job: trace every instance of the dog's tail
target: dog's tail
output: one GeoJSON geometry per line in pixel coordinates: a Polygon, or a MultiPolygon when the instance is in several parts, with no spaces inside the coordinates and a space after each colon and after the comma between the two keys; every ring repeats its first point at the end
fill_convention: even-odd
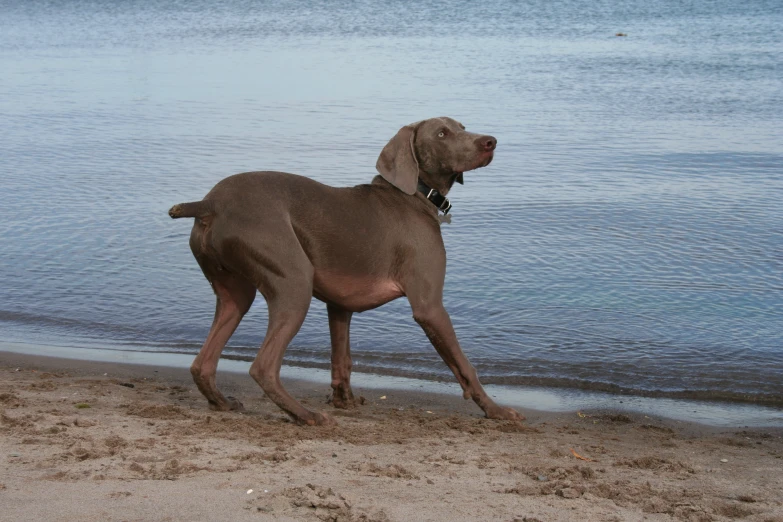
{"type": "Polygon", "coordinates": [[[174,219],[191,217],[194,218],[203,218],[213,214],[214,210],[213,205],[211,201],[200,201],[196,202],[188,202],[175,205],[169,209],[168,213],[170,217],[174,219]]]}

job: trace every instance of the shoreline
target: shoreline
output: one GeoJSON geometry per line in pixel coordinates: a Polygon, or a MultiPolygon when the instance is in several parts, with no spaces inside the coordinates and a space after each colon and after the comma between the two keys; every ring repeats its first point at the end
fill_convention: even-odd
{"type": "Polygon", "coordinates": [[[308,407],[331,413],[340,424],[335,427],[296,427],[261,391],[248,375],[223,370],[217,374],[220,388],[244,402],[247,412],[210,412],[185,367],[77,360],[3,352],[0,363],[0,502],[8,520],[328,520],[343,521],[568,520],[577,517],[587,520],[783,520],[783,464],[783,428],[720,428],[626,411],[589,410],[553,412],[522,409],[528,420],[522,424],[484,419],[476,405],[457,394],[355,385],[355,393],[366,397],[365,404],[354,410],[336,410],[326,403],[329,384],[284,377],[287,389],[308,407]]]}
{"type": "MultiPolygon", "coordinates": [[[[664,417],[677,421],[687,421],[714,427],[783,427],[783,408],[773,405],[744,402],[632,395],[577,389],[486,384],[485,389],[498,403],[529,412],[563,413],[587,409],[647,414],[664,417]]],[[[123,364],[134,364],[174,368],[189,368],[195,355],[161,352],[65,347],[48,345],[0,342],[0,354],[7,359],[15,356],[42,357],[123,364]]],[[[351,381],[355,387],[385,390],[425,392],[461,398],[461,390],[456,382],[443,382],[358,372],[354,370],[351,381]]],[[[283,365],[281,372],[281,378],[315,384],[329,384],[330,371],[318,368],[283,365]]],[[[225,372],[247,374],[250,362],[233,358],[220,358],[218,376],[225,372]]]]}
{"type": "MultiPolygon", "coordinates": [[[[779,382],[775,385],[764,383],[752,389],[734,386],[729,380],[723,379],[720,384],[712,387],[702,384],[686,385],[687,379],[674,387],[654,387],[629,384],[621,379],[615,383],[610,369],[589,378],[563,374],[514,375],[494,374],[492,370],[478,368],[482,384],[517,389],[549,390],[555,393],[572,395],[576,394],[618,396],[633,398],[686,400],[701,403],[744,404],[775,408],[783,412],[783,389],[779,382]]],[[[31,349],[41,347],[54,350],[53,356],[85,358],[91,357],[67,354],[84,350],[120,352],[132,352],[177,356],[186,355],[195,358],[201,344],[189,343],[175,346],[112,340],[103,343],[90,338],[55,339],[48,337],[37,341],[31,341],[24,337],[13,337],[14,341],[0,341],[0,351],[10,351],[3,346],[27,346],[31,349]]],[[[399,367],[382,362],[373,361],[373,355],[354,351],[354,371],[377,376],[426,382],[452,382],[452,376],[442,361],[438,360],[439,373],[430,366],[421,366],[416,369],[399,367]]],[[[291,368],[329,370],[328,349],[318,351],[322,359],[314,360],[312,350],[291,346],[287,351],[284,364],[291,368]]],[[[256,353],[242,354],[236,352],[237,347],[227,347],[221,356],[221,361],[235,361],[252,362],[256,353]]]]}

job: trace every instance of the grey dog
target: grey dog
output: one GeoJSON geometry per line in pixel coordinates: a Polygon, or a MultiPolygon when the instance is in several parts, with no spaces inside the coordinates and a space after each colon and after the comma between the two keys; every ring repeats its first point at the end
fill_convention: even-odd
{"type": "Polygon", "coordinates": [[[168,213],[172,218],[195,217],[190,239],[190,248],[217,297],[215,317],[206,340],[190,369],[196,384],[214,410],[242,410],[241,402],[218,391],[215,382],[218,360],[225,345],[260,291],[269,306],[268,332],[249,372],[269,398],[298,423],[312,425],[335,424],[331,416],[306,409],[281,386],[280,373],[284,352],[303,323],[313,296],[326,303],[331,337],[331,369],[334,407],[347,408],[356,406],[350,383],[351,362],[348,327],[353,313],[372,309],[404,295],[408,297],[414,317],[461,385],[465,399],[472,398],[490,419],[523,420],[517,411],[497,405],[483,389],[476,372],[461,349],[442,299],[447,259],[440,229],[440,212],[448,212],[450,205],[445,197],[455,182],[462,183],[463,172],[490,165],[496,146],[495,137],[467,132],[462,124],[448,117],[424,120],[401,128],[383,149],[375,166],[380,174],[367,184],[338,189],[301,176],[278,172],[252,172],[233,175],[219,182],[202,201],[175,205],[168,213]]]}

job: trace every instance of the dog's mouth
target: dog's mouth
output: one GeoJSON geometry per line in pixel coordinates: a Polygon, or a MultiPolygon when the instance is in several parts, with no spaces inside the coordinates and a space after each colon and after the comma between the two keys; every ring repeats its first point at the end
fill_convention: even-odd
{"type": "Polygon", "coordinates": [[[484,154],[485,156],[485,161],[481,166],[481,167],[485,167],[489,165],[492,161],[494,157],[494,151],[489,151],[484,154]]]}
{"type": "Polygon", "coordinates": [[[464,172],[481,168],[488,166],[492,162],[494,155],[494,151],[487,151],[478,155],[477,160],[473,164],[462,170],[464,172]]]}
{"type": "Polygon", "coordinates": [[[475,162],[466,166],[468,168],[461,169],[454,171],[454,182],[461,184],[464,184],[464,178],[463,173],[469,171],[488,166],[492,162],[494,155],[494,151],[487,151],[479,154],[475,162]]]}

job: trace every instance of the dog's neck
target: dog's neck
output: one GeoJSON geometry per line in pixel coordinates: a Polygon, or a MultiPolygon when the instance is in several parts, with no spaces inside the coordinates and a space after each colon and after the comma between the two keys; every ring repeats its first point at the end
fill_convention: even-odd
{"type": "Polygon", "coordinates": [[[417,190],[424,195],[425,198],[438,208],[437,209],[445,215],[450,211],[452,206],[448,198],[441,194],[435,189],[431,188],[419,179],[417,190]]]}

